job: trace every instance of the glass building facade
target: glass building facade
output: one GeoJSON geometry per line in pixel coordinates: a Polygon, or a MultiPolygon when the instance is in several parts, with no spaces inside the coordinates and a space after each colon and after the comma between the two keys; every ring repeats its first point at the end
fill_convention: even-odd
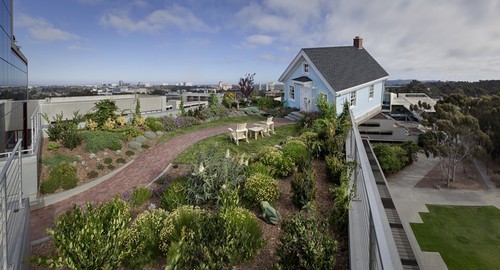
{"type": "Polygon", "coordinates": [[[19,121],[9,121],[11,116],[18,116],[23,114],[22,106],[20,106],[21,102],[16,102],[14,107],[11,102],[6,102],[5,100],[28,100],[28,62],[25,56],[24,56],[15,42],[15,37],[13,31],[13,0],[0,0],[0,93],[0,154],[6,150],[6,146],[18,140],[19,134],[23,129],[22,123],[9,123],[19,121]]]}

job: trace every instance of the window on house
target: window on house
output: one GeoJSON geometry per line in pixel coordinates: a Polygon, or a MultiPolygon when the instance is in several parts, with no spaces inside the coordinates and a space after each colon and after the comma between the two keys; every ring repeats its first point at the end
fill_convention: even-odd
{"type": "Polygon", "coordinates": [[[289,99],[294,100],[295,98],[295,89],[293,85],[290,85],[289,88],[289,99]]]}
{"type": "Polygon", "coordinates": [[[374,97],[374,87],[375,86],[371,85],[369,91],[369,99],[373,99],[374,97]]]}
{"type": "Polygon", "coordinates": [[[354,92],[351,92],[350,101],[350,105],[352,106],[356,106],[356,91],[352,91],[354,92]]]}
{"type": "Polygon", "coordinates": [[[303,72],[304,74],[308,74],[309,72],[309,64],[305,63],[303,65],[303,72]]]}
{"type": "Polygon", "coordinates": [[[319,93],[318,98],[318,99],[322,99],[322,98],[326,100],[327,101],[328,101],[328,97],[327,94],[323,93],[319,93]]]}

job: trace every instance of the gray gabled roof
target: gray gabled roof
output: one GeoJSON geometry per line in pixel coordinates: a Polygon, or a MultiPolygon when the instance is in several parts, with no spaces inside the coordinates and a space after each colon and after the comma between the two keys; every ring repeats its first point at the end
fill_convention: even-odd
{"type": "Polygon", "coordinates": [[[360,49],[353,46],[343,46],[341,47],[332,47],[304,48],[302,50],[325,79],[336,92],[379,79],[389,75],[368,52],[364,48],[360,49]]]}

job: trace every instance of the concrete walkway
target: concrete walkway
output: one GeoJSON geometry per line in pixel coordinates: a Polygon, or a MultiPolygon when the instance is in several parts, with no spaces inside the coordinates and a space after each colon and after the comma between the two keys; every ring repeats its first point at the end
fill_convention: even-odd
{"type": "MultiPolygon", "coordinates": [[[[126,167],[100,183],[90,188],[72,196],[47,206],[32,210],[30,214],[30,223],[31,241],[36,243],[47,237],[45,228],[53,226],[54,221],[57,216],[71,209],[74,203],[79,206],[85,205],[87,201],[96,203],[106,201],[112,198],[118,193],[130,192],[135,187],[148,184],[160,175],[175,158],[175,157],[193,144],[206,138],[228,132],[228,127],[234,128],[235,124],[209,128],[175,137],[161,144],[155,146],[143,152],[133,161],[129,163],[126,167]]],[[[287,124],[294,123],[286,119],[274,119],[276,127],[287,124]]]]}
{"type": "MultiPolygon", "coordinates": [[[[492,205],[500,208],[500,189],[474,190],[453,190],[443,189],[439,190],[432,188],[420,188],[414,187],[426,174],[438,164],[438,160],[433,158],[426,158],[425,155],[419,155],[418,161],[396,174],[387,177],[388,186],[397,210],[411,244],[415,252],[416,257],[421,269],[447,269],[447,268],[439,253],[433,252],[422,252],[411,229],[409,223],[423,223],[418,212],[430,212],[425,205],[430,204],[455,205],[472,205],[476,206],[487,205],[492,205]]],[[[481,166],[477,168],[481,171],[481,166]]]]}

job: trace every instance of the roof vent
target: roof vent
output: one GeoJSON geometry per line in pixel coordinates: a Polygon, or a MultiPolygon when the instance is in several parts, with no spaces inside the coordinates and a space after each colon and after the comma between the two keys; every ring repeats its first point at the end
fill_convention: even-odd
{"type": "Polygon", "coordinates": [[[353,41],[353,46],[359,49],[363,49],[363,40],[360,36],[356,36],[353,41]]]}

